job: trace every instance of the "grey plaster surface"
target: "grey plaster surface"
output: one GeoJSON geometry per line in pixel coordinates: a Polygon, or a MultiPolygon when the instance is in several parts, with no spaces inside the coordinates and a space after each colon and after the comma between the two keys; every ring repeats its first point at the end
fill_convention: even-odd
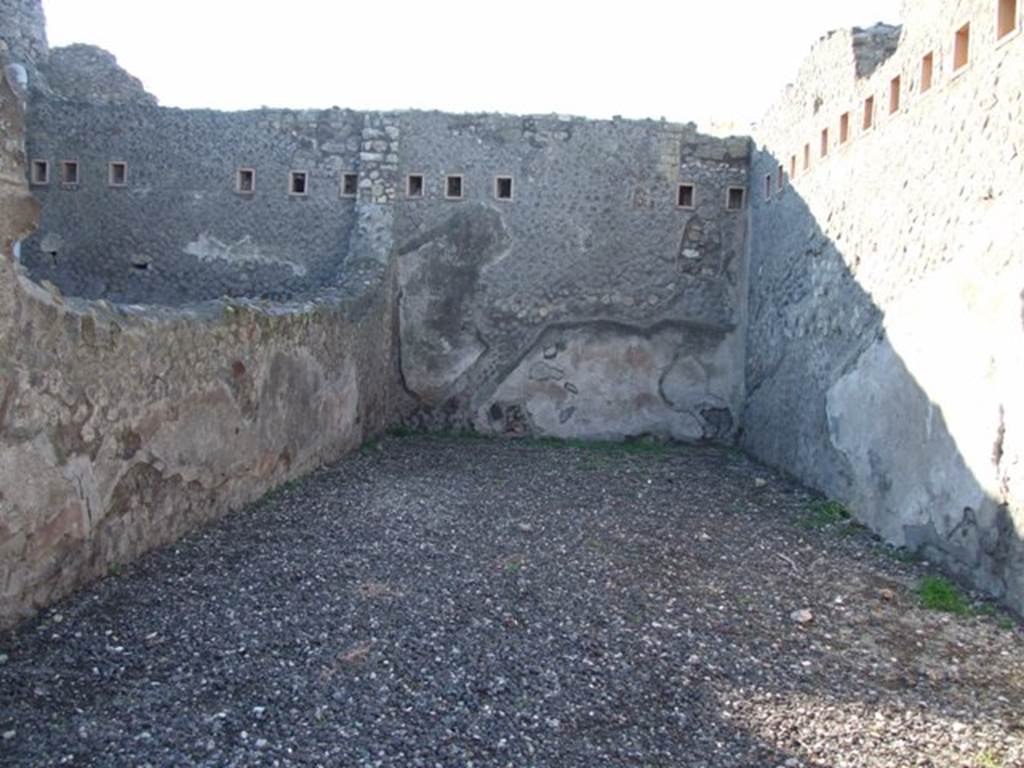
{"type": "Polygon", "coordinates": [[[341,173],[356,167],[363,117],[349,111],[224,113],[167,109],[137,105],[102,106],[38,99],[29,111],[29,157],[50,161],[54,177],[49,186],[32,188],[44,208],[38,233],[24,244],[21,259],[35,279],[48,279],[68,294],[116,301],[175,304],[224,296],[243,296],[281,299],[310,294],[323,286],[339,283],[354,222],[354,198],[341,197],[341,173]],[[120,189],[108,185],[108,164],[114,160],[128,163],[127,185],[120,189]],[[255,169],[255,190],[251,195],[236,192],[236,172],[242,167],[255,169]],[[59,162],[78,161],[80,182],[72,187],[60,184],[59,162]],[[289,195],[289,172],[308,172],[308,194],[289,195]]]}
{"type": "Polygon", "coordinates": [[[743,442],[753,453],[845,502],[857,517],[896,543],[911,545],[962,578],[1024,610],[1024,446],[1021,441],[1024,418],[1024,264],[1019,245],[1024,235],[1020,122],[1024,109],[1024,53],[1019,36],[995,40],[995,3],[906,3],[899,47],[888,53],[869,77],[857,77],[851,58],[865,43],[865,32],[837,33],[817,44],[796,81],[762,120],[751,176],[761,180],[797,156],[799,171],[780,194],[753,197],[749,321],[747,333],[747,404],[743,414],[743,442]],[[970,66],[954,72],[950,47],[956,30],[971,22],[970,66]],[[921,61],[930,52],[935,62],[931,89],[921,91],[921,61]],[[863,129],[863,102],[873,96],[876,106],[874,126],[863,129]],[[844,112],[851,115],[849,140],[839,143],[838,122],[844,112]],[[890,114],[890,88],[900,77],[900,108],[890,114]],[[818,138],[825,127],[831,127],[829,154],[822,158],[818,138]],[[802,169],[803,145],[813,147],[811,169],[802,169]]]}

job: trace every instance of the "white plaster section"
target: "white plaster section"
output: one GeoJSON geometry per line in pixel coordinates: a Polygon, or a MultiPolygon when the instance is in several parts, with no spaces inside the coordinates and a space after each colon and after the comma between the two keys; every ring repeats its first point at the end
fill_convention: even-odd
{"type": "Polygon", "coordinates": [[[187,244],[183,249],[185,253],[194,256],[204,262],[226,261],[233,264],[250,263],[271,266],[281,266],[290,269],[295,276],[302,277],[307,273],[306,267],[293,261],[276,257],[262,252],[249,235],[233,243],[226,243],[206,233],[202,233],[197,240],[187,244]]]}
{"type": "Polygon", "coordinates": [[[509,424],[496,418],[492,406],[521,409],[529,417],[530,427],[536,434],[565,438],[610,440],[649,435],[688,441],[726,437],[734,425],[729,421],[717,424],[705,412],[716,412],[722,419],[734,418],[738,396],[729,336],[703,343],[700,350],[679,329],[667,329],[648,335],[622,328],[582,327],[559,332],[536,346],[503,382],[493,397],[476,414],[476,426],[483,431],[502,432],[509,424]]]}

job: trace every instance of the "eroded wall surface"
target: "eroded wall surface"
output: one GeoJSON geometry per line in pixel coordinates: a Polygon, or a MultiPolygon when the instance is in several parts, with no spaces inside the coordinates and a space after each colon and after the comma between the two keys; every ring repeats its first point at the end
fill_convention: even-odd
{"type": "Polygon", "coordinates": [[[570,118],[414,113],[401,115],[400,180],[416,174],[424,179],[424,196],[412,200],[402,188],[395,215],[395,244],[399,261],[401,372],[410,403],[406,420],[418,425],[475,429],[487,433],[528,433],[564,437],[611,438],[651,434],[689,440],[731,437],[736,428],[742,393],[742,319],[745,290],[746,209],[727,210],[728,187],[746,188],[750,141],[702,136],[694,127],[651,121],[590,121],[570,118]],[[446,199],[444,184],[448,174],[463,177],[464,199],[446,199]],[[678,183],[694,185],[693,207],[677,206],[678,183]],[[512,200],[497,198],[496,177],[512,177],[512,200]]]}
{"type": "Polygon", "coordinates": [[[858,518],[893,542],[913,547],[1024,611],[1024,215],[1024,43],[1018,34],[996,41],[996,1],[907,2],[900,44],[894,53],[886,34],[835,32],[813,49],[798,78],[760,124],[752,170],[753,194],[746,406],[743,417],[743,442],[754,454],[847,503],[858,518]],[[970,23],[970,63],[954,72],[955,32],[970,23]],[[932,87],[922,94],[922,64],[929,52],[933,57],[932,87]],[[874,96],[874,126],[864,128],[864,103],[874,96]],[[892,81],[900,77],[898,110],[890,112],[892,81]],[[848,140],[840,142],[840,115],[850,113],[848,140]],[[856,77],[859,62],[873,59],[873,74],[856,77]],[[821,157],[822,130],[828,128],[828,155],[821,157]],[[785,189],[778,191],[779,165],[786,172],[785,189]],[[804,169],[804,148],[809,147],[810,169],[804,169]],[[874,57],[864,47],[879,45],[874,57]]]}
{"type": "Polygon", "coordinates": [[[29,116],[29,160],[51,163],[51,180],[31,188],[44,207],[39,230],[22,248],[21,259],[33,277],[54,284],[66,294],[126,302],[180,303],[226,295],[282,300],[314,293],[325,286],[360,286],[393,253],[398,262],[401,368],[406,421],[417,426],[594,438],[652,435],[693,440],[731,438],[738,426],[741,401],[747,217],[745,199],[728,208],[729,188],[746,195],[749,140],[702,135],[693,127],[660,122],[451,114],[258,111],[232,114],[159,108],[148,104],[97,104],[37,95],[29,116]],[[111,187],[106,165],[113,160],[128,162],[128,184],[111,187]],[[235,173],[244,166],[256,170],[255,193],[238,194],[235,173]],[[309,171],[307,195],[288,194],[289,171],[309,171]],[[78,162],[78,183],[62,183],[59,164],[68,158],[78,162]],[[355,195],[345,196],[340,185],[345,172],[358,174],[355,195]],[[444,185],[451,174],[462,178],[462,194],[454,200],[444,185]],[[511,178],[511,199],[498,199],[496,177],[511,178]],[[678,184],[692,184],[693,200],[678,206],[678,184]],[[422,195],[408,195],[409,175],[423,178],[422,195]]]}
{"type": "Polygon", "coordinates": [[[244,505],[278,484],[343,455],[388,424],[393,367],[393,290],[384,257],[373,281],[345,294],[324,294],[315,301],[270,306],[255,302],[211,302],[175,309],[117,307],[107,302],[67,299],[28,280],[15,260],[16,243],[34,227],[38,206],[25,185],[22,107],[5,79],[0,84],[0,243],[4,247],[0,268],[0,626],[8,625],[147,549],[171,541],[199,523],[244,505]]]}
{"type": "MultiPolygon", "coordinates": [[[[144,103],[99,104],[35,94],[29,113],[29,159],[50,163],[50,180],[31,188],[44,207],[38,231],[22,248],[22,261],[34,279],[51,281],[66,294],[122,302],[173,305],[225,296],[281,300],[312,295],[325,286],[361,279],[358,265],[346,263],[357,198],[341,194],[342,174],[357,168],[365,115],[345,110],[302,111],[268,110],[233,113],[162,108],[144,103]],[[127,163],[127,177],[123,186],[110,185],[110,162],[127,163]],[[290,172],[307,172],[305,194],[290,194],[290,172]],[[237,175],[242,168],[255,172],[252,192],[239,191],[237,175]],[[61,162],[77,162],[77,180],[72,185],[63,181],[61,162]]],[[[79,89],[89,91],[92,80],[85,78],[79,89]]]]}
{"type": "Polygon", "coordinates": [[[7,45],[6,66],[13,65],[23,70],[27,79],[31,78],[35,84],[45,88],[45,79],[40,77],[40,68],[45,66],[48,60],[49,52],[45,20],[41,0],[0,0],[0,39],[7,45]]]}

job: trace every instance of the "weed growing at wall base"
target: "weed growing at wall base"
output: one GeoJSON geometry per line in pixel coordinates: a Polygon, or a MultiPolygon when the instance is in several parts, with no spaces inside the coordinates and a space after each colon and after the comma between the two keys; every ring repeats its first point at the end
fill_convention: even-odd
{"type": "Polygon", "coordinates": [[[959,588],[947,579],[937,576],[928,576],[923,578],[918,588],[918,593],[923,607],[929,609],[963,616],[971,613],[969,605],[961,593],[959,588]]]}
{"type": "Polygon", "coordinates": [[[851,514],[842,504],[834,500],[818,500],[809,505],[807,514],[799,522],[800,526],[808,530],[821,529],[849,520],[851,514]]]}

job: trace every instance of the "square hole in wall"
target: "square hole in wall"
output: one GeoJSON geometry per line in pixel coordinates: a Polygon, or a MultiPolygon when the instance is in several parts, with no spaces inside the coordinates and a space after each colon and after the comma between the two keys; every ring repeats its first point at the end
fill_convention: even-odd
{"type": "Polygon", "coordinates": [[[356,197],[358,193],[359,175],[355,172],[347,172],[342,174],[340,195],[346,198],[352,198],[356,197]]]}
{"type": "Polygon", "coordinates": [[[770,200],[772,193],[772,174],[766,174],[764,181],[764,194],[765,200],[770,200]]]}
{"type": "Polygon", "coordinates": [[[828,155],[829,149],[829,131],[827,127],[821,131],[820,144],[820,156],[824,158],[828,155]]]}
{"type": "Polygon", "coordinates": [[[65,186],[78,186],[80,179],[80,170],[78,161],[69,160],[61,161],[61,183],[65,186]]]}
{"type": "Polygon", "coordinates": [[[497,176],[495,179],[495,195],[497,199],[509,201],[513,199],[513,178],[510,176],[497,176]]]}
{"type": "Polygon", "coordinates": [[[421,174],[409,174],[406,178],[406,198],[423,198],[425,191],[424,176],[421,174]]]}
{"type": "Polygon", "coordinates": [[[33,160],[30,167],[30,180],[32,185],[48,185],[50,181],[50,166],[48,161],[44,160],[33,160]]]}
{"type": "Polygon", "coordinates": [[[783,165],[779,165],[777,172],[777,190],[781,192],[785,185],[785,173],[783,165]]]}
{"type": "Polygon", "coordinates": [[[691,209],[695,207],[695,185],[690,183],[679,183],[677,189],[677,207],[682,208],[691,209]]]}
{"type": "Polygon", "coordinates": [[[930,52],[921,58],[920,85],[919,90],[922,94],[927,92],[932,88],[934,75],[934,54],[930,52]]]}
{"type": "Polygon", "coordinates": [[[874,102],[874,97],[872,96],[865,99],[863,107],[863,118],[862,127],[864,131],[869,130],[873,127],[875,107],[874,102]]]}
{"type": "Polygon", "coordinates": [[[790,173],[789,173],[791,180],[797,176],[797,156],[792,154],[790,161],[790,173]]]}
{"type": "Polygon", "coordinates": [[[236,191],[240,194],[251,194],[255,192],[255,170],[251,168],[239,168],[236,173],[236,191]]]}
{"type": "Polygon", "coordinates": [[[445,176],[445,198],[452,200],[458,200],[464,198],[464,180],[462,175],[454,174],[445,176]]]}
{"type": "Polygon", "coordinates": [[[734,211],[743,210],[745,203],[745,188],[741,187],[730,187],[727,192],[727,210],[734,211]]]}
{"type": "Polygon", "coordinates": [[[999,0],[997,19],[997,40],[1001,40],[1016,31],[1018,24],[1018,5],[1017,0],[999,0]]]}
{"type": "Polygon", "coordinates": [[[850,112],[845,112],[840,116],[839,131],[839,142],[841,145],[848,142],[850,135],[850,112]]]}
{"type": "Polygon", "coordinates": [[[811,146],[808,142],[804,147],[803,167],[805,171],[810,168],[811,160],[811,146]]]}
{"type": "Polygon", "coordinates": [[[289,174],[289,194],[295,196],[304,196],[308,194],[309,186],[309,181],[308,172],[304,171],[291,171],[289,174]]]}
{"type": "Polygon", "coordinates": [[[890,81],[889,104],[889,113],[894,114],[900,110],[901,100],[901,76],[896,76],[890,81]]]}
{"type": "Polygon", "coordinates": [[[954,71],[958,71],[966,67],[970,59],[970,24],[968,23],[961,27],[956,33],[954,43],[954,56],[953,67],[954,71]]]}
{"type": "Polygon", "coordinates": [[[108,184],[112,187],[123,187],[128,185],[128,166],[126,162],[120,161],[114,161],[109,163],[108,170],[108,184]]]}

